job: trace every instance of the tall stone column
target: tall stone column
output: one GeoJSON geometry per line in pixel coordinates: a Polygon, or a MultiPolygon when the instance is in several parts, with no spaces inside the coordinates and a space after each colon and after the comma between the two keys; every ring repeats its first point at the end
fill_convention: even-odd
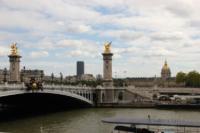
{"type": "Polygon", "coordinates": [[[11,54],[7,57],[9,57],[10,67],[10,73],[9,82],[12,83],[19,83],[20,81],[20,59],[21,57],[18,53],[16,43],[15,43],[11,45],[11,54]]]}
{"type": "Polygon", "coordinates": [[[103,58],[103,76],[104,86],[107,87],[111,87],[113,86],[112,73],[112,59],[113,53],[111,53],[110,49],[111,43],[107,43],[109,44],[105,44],[105,49],[103,54],[102,52],[103,58]]]}
{"type": "Polygon", "coordinates": [[[107,43],[104,45],[104,49],[105,47],[103,54],[102,52],[103,58],[103,83],[104,87],[105,88],[101,89],[101,102],[104,103],[109,104],[107,103],[112,104],[114,101],[114,90],[113,86],[112,71],[112,59],[113,53],[111,53],[111,48],[110,50],[111,44],[112,43],[107,43]]]}

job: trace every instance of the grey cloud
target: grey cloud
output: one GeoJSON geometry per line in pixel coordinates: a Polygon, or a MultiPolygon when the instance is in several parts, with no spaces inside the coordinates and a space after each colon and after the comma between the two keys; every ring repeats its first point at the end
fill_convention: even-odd
{"type": "Polygon", "coordinates": [[[192,12],[191,7],[190,9],[189,5],[186,5],[180,2],[181,3],[176,3],[176,2],[170,5],[171,6],[166,7],[167,10],[173,14],[180,17],[184,17],[183,18],[191,16],[192,12]]]}
{"type": "Polygon", "coordinates": [[[156,33],[152,33],[150,36],[152,41],[177,41],[183,39],[183,37],[182,33],[174,32],[175,33],[170,32],[172,33],[166,32],[167,33],[158,32],[156,33]]]}
{"type": "Polygon", "coordinates": [[[109,30],[102,32],[103,31],[99,31],[103,34],[100,35],[104,36],[108,36],[113,37],[116,39],[120,39],[124,41],[131,41],[136,40],[144,36],[145,36],[144,33],[138,31],[128,30],[109,30]]]}
{"type": "Polygon", "coordinates": [[[200,20],[191,20],[189,23],[190,26],[194,28],[198,28],[199,30],[200,26],[200,20]]]}

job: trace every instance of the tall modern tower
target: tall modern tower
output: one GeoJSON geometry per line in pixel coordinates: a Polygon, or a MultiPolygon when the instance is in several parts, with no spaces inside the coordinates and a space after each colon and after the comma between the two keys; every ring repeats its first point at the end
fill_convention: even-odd
{"type": "Polygon", "coordinates": [[[103,57],[103,74],[104,86],[110,87],[113,86],[112,77],[112,59],[113,53],[111,53],[111,48],[110,50],[111,44],[111,42],[104,45],[104,52],[102,53],[103,57]]]}
{"type": "Polygon", "coordinates": [[[80,77],[82,75],[84,75],[84,62],[82,61],[77,61],[77,76],[80,77]]]}
{"type": "Polygon", "coordinates": [[[10,77],[9,82],[13,83],[17,83],[20,82],[20,60],[21,56],[19,55],[18,50],[16,43],[13,43],[11,46],[11,54],[7,57],[9,57],[10,65],[10,77]]]}

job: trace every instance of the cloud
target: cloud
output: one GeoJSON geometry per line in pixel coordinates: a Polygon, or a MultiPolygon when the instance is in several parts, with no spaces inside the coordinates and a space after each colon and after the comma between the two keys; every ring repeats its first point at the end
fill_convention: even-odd
{"type": "Polygon", "coordinates": [[[176,1],[172,3],[167,6],[166,9],[173,14],[179,17],[184,17],[182,18],[188,17],[193,13],[193,9],[192,5],[188,2],[182,1],[176,1]],[[180,6],[177,6],[178,5],[180,6]]]}
{"type": "MultiPolygon", "coordinates": [[[[58,61],[63,62],[74,63],[76,59],[82,59],[91,63],[91,67],[99,68],[102,62],[101,52],[103,51],[103,43],[108,40],[112,42],[113,61],[116,61],[120,63],[114,63],[114,67],[120,69],[127,68],[134,76],[147,75],[153,75],[159,72],[164,59],[169,58],[172,64],[178,64],[178,68],[175,72],[183,65],[185,70],[191,68],[191,65],[200,70],[195,64],[200,56],[198,52],[200,40],[199,21],[200,13],[200,6],[196,0],[171,0],[167,1],[157,0],[153,0],[149,1],[145,0],[100,0],[78,0],[74,1],[68,0],[58,0],[54,1],[44,0],[36,0],[32,1],[22,0],[20,2],[16,0],[1,0],[0,9],[0,56],[6,56],[9,52],[7,45],[13,41],[17,41],[20,47],[20,52],[24,56],[29,54],[29,60],[24,57],[23,60],[24,64],[30,60],[38,60],[42,62],[47,60],[59,68],[59,63],[53,63],[58,61]],[[187,64],[183,62],[192,62],[187,64]],[[121,64],[127,64],[122,67],[121,64]],[[154,70],[155,63],[157,65],[154,70]]],[[[41,64],[32,64],[33,67],[40,67],[41,64]]],[[[53,71],[53,69],[45,68],[44,66],[45,71],[53,71]]],[[[5,58],[0,58],[0,61],[5,61],[5,58]]],[[[74,68],[70,65],[69,69],[74,68]]],[[[62,71],[68,71],[63,68],[62,71]]]]}
{"type": "Polygon", "coordinates": [[[161,32],[157,32],[157,33],[150,34],[152,35],[150,36],[153,42],[154,41],[177,41],[183,39],[183,34],[180,32],[164,32],[166,33],[161,32]]]}
{"type": "Polygon", "coordinates": [[[8,47],[0,46],[0,58],[1,56],[5,56],[9,55],[10,50],[9,49],[8,47]]]}
{"type": "Polygon", "coordinates": [[[84,51],[90,52],[94,53],[92,52],[98,52],[100,49],[100,47],[96,42],[87,40],[83,40],[67,39],[63,39],[65,40],[60,40],[56,45],[59,47],[73,48],[72,49],[84,51]]]}
{"type": "Polygon", "coordinates": [[[200,20],[196,20],[198,19],[194,20],[191,20],[189,23],[190,26],[194,28],[198,28],[199,30],[200,26],[200,20]]]}
{"type": "Polygon", "coordinates": [[[30,57],[33,58],[42,58],[50,56],[48,55],[50,54],[46,51],[36,51],[38,52],[34,51],[30,53],[30,57]]]}
{"type": "Polygon", "coordinates": [[[128,41],[132,40],[132,41],[142,37],[144,36],[144,33],[140,32],[138,32],[131,30],[107,30],[109,31],[102,32],[101,35],[104,36],[108,36],[113,37],[117,39],[120,39],[124,41],[128,41]]]}
{"type": "Polygon", "coordinates": [[[67,29],[68,32],[77,33],[88,33],[86,32],[91,33],[92,33],[92,28],[88,25],[74,25],[76,24],[72,25],[74,24],[70,25],[67,29]]]}
{"type": "Polygon", "coordinates": [[[177,53],[173,51],[171,51],[161,47],[153,47],[148,50],[147,51],[145,54],[145,57],[168,57],[173,56],[173,57],[177,55],[177,53]]]}

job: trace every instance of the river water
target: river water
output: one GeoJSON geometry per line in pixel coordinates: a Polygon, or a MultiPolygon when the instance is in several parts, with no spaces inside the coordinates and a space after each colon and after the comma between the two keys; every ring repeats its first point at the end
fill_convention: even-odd
{"type": "Polygon", "coordinates": [[[37,115],[26,117],[9,120],[1,121],[0,124],[0,132],[26,133],[110,133],[114,126],[115,125],[109,124],[105,124],[101,122],[101,119],[109,117],[114,117],[137,118],[147,118],[149,114],[152,118],[159,119],[172,119],[187,120],[200,121],[200,110],[190,110],[186,111],[180,110],[167,110],[149,109],[145,109],[123,108],[86,108],[84,109],[75,109],[57,112],[37,115]]]}

